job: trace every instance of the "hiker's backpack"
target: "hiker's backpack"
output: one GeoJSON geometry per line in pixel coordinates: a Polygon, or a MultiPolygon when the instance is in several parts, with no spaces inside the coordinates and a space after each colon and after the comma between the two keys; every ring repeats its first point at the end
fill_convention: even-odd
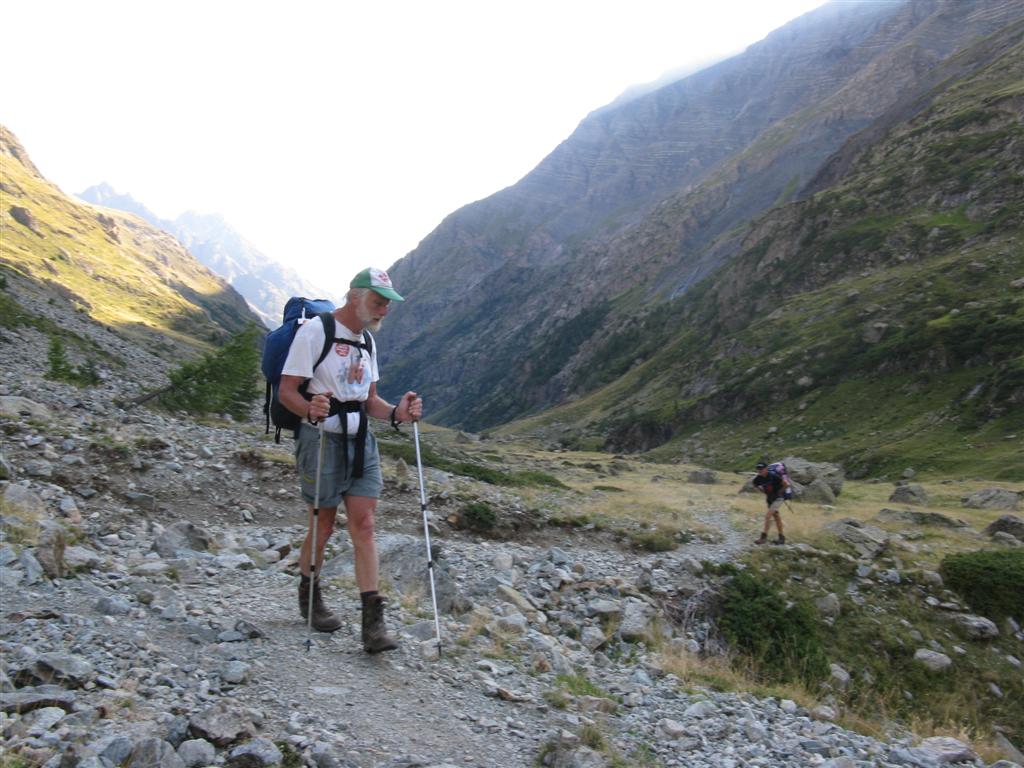
{"type": "Polygon", "coordinates": [[[792,482],[788,474],[786,466],[781,460],[768,465],[767,469],[772,473],[776,474],[789,484],[790,494],[792,487],[792,482]]]}
{"type": "MultiPolygon", "coordinates": [[[[266,433],[269,433],[271,422],[275,427],[275,442],[279,443],[282,429],[290,429],[296,435],[303,419],[280,404],[278,393],[281,375],[292,342],[300,326],[318,315],[324,326],[325,335],[323,347],[313,367],[318,367],[335,343],[344,343],[365,348],[372,355],[372,338],[366,333],[366,345],[341,338],[335,338],[334,304],[325,299],[309,299],[302,297],[292,297],[286,303],[283,314],[283,324],[266,336],[262,355],[261,368],[266,381],[264,412],[266,419],[266,433]]],[[[300,391],[305,397],[308,379],[300,387],[300,391]]]]}

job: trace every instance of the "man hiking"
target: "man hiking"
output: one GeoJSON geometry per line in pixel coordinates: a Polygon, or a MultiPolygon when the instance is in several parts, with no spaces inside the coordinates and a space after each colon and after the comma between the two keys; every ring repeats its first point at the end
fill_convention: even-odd
{"type": "Polygon", "coordinates": [[[778,531],[778,538],[772,543],[785,544],[785,539],[780,511],[784,501],[792,496],[792,492],[790,482],[784,474],[779,474],[763,462],[758,462],[756,466],[757,474],[753,480],[753,485],[765,494],[768,507],[765,517],[763,530],[756,543],[760,545],[766,542],[773,517],[778,531]]]}
{"type": "Polygon", "coordinates": [[[374,537],[374,517],[383,482],[376,439],[367,426],[367,416],[391,421],[392,425],[421,419],[423,401],[413,392],[407,392],[395,406],[377,395],[378,367],[376,346],[367,331],[377,331],[392,301],[403,301],[385,271],[371,268],[361,271],[351,282],[345,303],[333,312],[335,343],[321,364],[314,366],[325,344],[325,327],[319,316],[304,323],[296,333],[282,371],[278,400],[303,420],[296,439],[296,461],[302,495],[310,507],[311,528],[300,550],[299,606],[302,617],[308,620],[310,589],[313,593],[311,625],[316,631],[333,632],[341,627],[342,621],[324,605],[319,580],[310,578],[313,504],[319,503],[315,549],[315,575],[321,572],[326,544],[332,533],[339,503],[344,503],[347,525],[354,549],[355,575],[362,602],[362,641],[366,652],[373,653],[395,649],[398,643],[388,635],[384,620],[384,598],[378,593],[379,563],[374,537]],[[319,453],[320,421],[325,442],[319,481],[319,500],[315,500],[319,453]],[[309,379],[305,393],[299,389],[309,379]]]}

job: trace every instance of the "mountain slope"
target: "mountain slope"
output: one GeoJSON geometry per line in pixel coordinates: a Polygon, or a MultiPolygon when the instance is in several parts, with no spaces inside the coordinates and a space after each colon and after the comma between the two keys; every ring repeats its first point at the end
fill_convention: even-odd
{"type": "Polygon", "coordinates": [[[0,261],[5,279],[31,300],[26,300],[29,305],[50,300],[70,304],[76,312],[141,343],[162,351],[171,359],[181,354],[206,349],[258,321],[242,298],[226,283],[197,262],[173,237],[132,215],[98,211],[91,206],[72,200],[40,175],[13,134],[0,125],[0,188],[3,192],[3,205],[0,211],[0,261]]]}
{"type": "Polygon", "coordinates": [[[958,3],[835,3],[789,24],[743,54],[618,108],[598,111],[521,183],[450,215],[415,251],[392,267],[392,276],[409,299],[383,331],[381,348],[390,358],[383,387],[390,394],[411,386],[430,393],[435,419],[478,430],[538,410],[571,396],[575,369],[591,365],[585,350],[619,328],[626,317],[689,290],[739,249],[747,221],[777,203],[793,197],[847,139],[908,97],[928,88],[937,65],[962,47],[1024,15],[1020,2],[958,3]]]}
{"type": "Polygon", "coordinates": [[[612,449],[652,449],[655,456],[681,455],[741,467],[763,454],[801,451],[843,462],[856,474],[897,472],[908,464],[924,470],[1024,479],[1024,332],[1024,151],[1024,22],[1015,23],[963,52],[937,71],[941,84],[911,103],[901,104],[848,143],[810,184],[808,199],[778,208],[753,224],[729,264],[681,299],[665,304],[595,345],[569,387],[582,393],[609,381],[608,386],[572,405],[515,427],[571,443],[596,441],[612,449]]]}
{"type": "Polygon", "coordinates": [[[294,295],[330,297],[326,290],[314,286],[290,269],[270,259],[237,231],[220,215],[186,211],[173,220],[162,219],[130,195],[117,193],[109,184],[101,183],[79,193],[77,197],[91,203],[135,214],[151,224],[171,234],[180,242],[204,265],[225,279],[245,298],[267,326],[273,328],[280,324],[282,309],[288,298],[294,295]]]}

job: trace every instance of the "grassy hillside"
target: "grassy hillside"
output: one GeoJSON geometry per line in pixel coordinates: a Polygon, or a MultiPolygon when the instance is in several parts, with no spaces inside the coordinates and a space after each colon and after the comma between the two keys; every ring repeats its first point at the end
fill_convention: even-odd
{"type": "Polygon", "coordinates": [[[653,458],[677,457],[728,467],[748,466],[756,457],[794,452],[843,462],[854,475],[892,474],[910,465],[926,473],[978,474],[1010,480],[1024,480],[1024,251],[1019,247],[1024,230],[1024,127],[1024,47],[1019,42],[969,76],[944,83],[911,118],[896,122],[856,156],[840,179],[808,199],[777,209],[751,226],[740,253],[723,269],[680,301],[660,305],[604,340],[577,373],[571,389],[583,393],[602,386],[574,403],[510,427],[573,445],[649,451],[653,458]]]}
{"type": "Polygon", "coordinates": [[[152,344],[154,340],[178,342],[191,349],[204,349],[257,321],[242,299],[231,287],[199,264],[175,239],[132,216],[83,204],[70,198],[40,175],[15,137],[0,125],[0,188],[3,192],[3,204],[0,208],[0,264],[6,277],[68,300],[77,311],[140,342],[152,344]]]}

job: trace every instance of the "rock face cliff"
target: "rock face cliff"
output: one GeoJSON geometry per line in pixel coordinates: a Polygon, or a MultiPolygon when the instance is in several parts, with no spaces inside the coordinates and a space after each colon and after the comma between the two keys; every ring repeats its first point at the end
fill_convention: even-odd
{"type": "MultiPolygon", "coordinates": [[[[597,364],[590,354],[629,319],[687,294],[741,251],[751,222],[771,207],[797,198],[848,139],[930,91],[942,64],[979,39],[999,31],[1024,15],[1024,3],[995,1],[982,3],[936,2],[834,3],[788,24],[742,54],[648,94],[592,113],[567,140],[516,185],[449,215],[415,250],[392,267],[392,278],[409,300],[391,317],[380,338],[386,361],[383,389],[390,394],[411,386],[430,395],[434,417],[446,423],[479,429],[529,414],[590,390],[579,373],[597,364]]],[[[643,338],[627,341],[636,363],[644,361],[643,338]]]]}

